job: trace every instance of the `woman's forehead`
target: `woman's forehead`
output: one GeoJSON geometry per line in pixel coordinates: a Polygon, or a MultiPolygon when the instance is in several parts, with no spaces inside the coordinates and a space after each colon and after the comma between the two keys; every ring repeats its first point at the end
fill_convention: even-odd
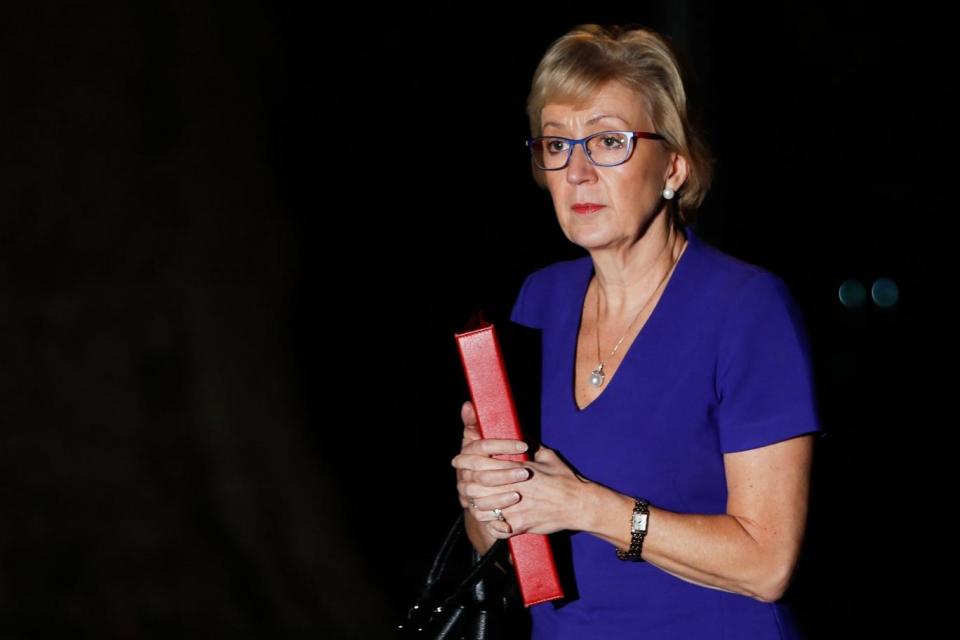
{"type": "Polygon", "coordinates": [[[560,95],[548,97],[542,109],[555,108],[560,108],[578,110],[587,110],[592,107],[609,105],[624,108],[642,108],[646,101],[641,93],[618,82],[612,81],[599,86],[584,94],[576,95],[560,95]]]}
{"type": "Polygon", "coordinates": [[[586,126],[604,120],[620,120],[632,126],[639,126],[647,120],[645,99],[641,94],[618,84],[609,84],[602,87],[586,99],[575,101],[547,101],[541,112],[542,125],[564,126],[568,123],[579,122],[586,126]]]}

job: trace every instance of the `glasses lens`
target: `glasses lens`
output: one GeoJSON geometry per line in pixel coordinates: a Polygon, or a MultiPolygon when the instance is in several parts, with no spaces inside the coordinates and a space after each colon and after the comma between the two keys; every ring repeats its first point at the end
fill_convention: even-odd
{"type": "Polygon", "coordinates": [[[603,132],[590,137],[586,142],[591,159],[597,164],[607,166],[616,165],[626,161],[630,150],[630,142],[629,135],[619,132],[603,132]]]}
{"type": "Polygon", "coordinates": [[[535,162],[538,167],[549,170],[561,168],[565,163],[569,154],[569,143],[565,140],[561,138],[551,137],[541,137],[535,139],[531,144],[531,149],[535,162]]]}

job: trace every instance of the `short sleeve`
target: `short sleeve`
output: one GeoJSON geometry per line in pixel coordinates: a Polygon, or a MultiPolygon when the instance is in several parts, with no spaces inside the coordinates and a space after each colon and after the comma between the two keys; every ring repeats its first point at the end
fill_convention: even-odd
{"type": "Polygon", "coordinates": [[[528,327],[542,329],[542,323],[539,315],[542,311],[537,304],[533,290],[536,271],[528,275],[522,285],[513,306],[510,316],[510,320],[515,323],[528,327]]]}
{"type": "Polygon", "coordinates": [[[800,311],[784,281],[770,272],[760,272],[751,277],[738,293],[728,313],[720,339],[716,378],[718,398],[717,420],[721,450],[726,453],[761,447],[807,433],[824,432],[819,422],[808,338],[800,311]]]}

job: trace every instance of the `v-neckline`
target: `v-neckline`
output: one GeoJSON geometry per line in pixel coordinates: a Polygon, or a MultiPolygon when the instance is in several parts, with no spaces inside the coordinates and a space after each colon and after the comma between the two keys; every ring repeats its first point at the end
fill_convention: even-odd
{"type": "Polygon", "coordinates": [[[674,288],[673,284],[681,272],[681,267],[686,261],[686,257],[695,242],[695,237],[689,226],[684,226],[687,245],[679,259],[660,296],[640,330],[627,347],[615,372],[605,382],[605,389],[582,408],[577,404],[577,361],[580,331],[582,327],[583,312],[590,284],[595,272],[592,257],[586,256],[586,281],[579,284],[578,295],[579,303],[577,316],[573,323],[573,336],[572,340],[573,350],[568,392],[574,413],[578,415],[586,413],[606,396],[610,391],[614,381],[620,379],[622,373],[634,348],[644,335],[652,333],[651,324],[664,313],[660,310],[668,298],[668,293],[674,288]]]}

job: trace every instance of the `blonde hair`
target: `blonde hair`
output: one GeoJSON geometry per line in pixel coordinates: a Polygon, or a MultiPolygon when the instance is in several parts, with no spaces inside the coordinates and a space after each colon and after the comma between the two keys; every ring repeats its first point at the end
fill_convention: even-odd
{"type": "MultiPolygon", "coordinates": [[[[705,197],[712,179],[714,160],[688,114],[687,95],[678,58],[671,43],[663,36],[647,28],[583,24],[577,26],[551,44],[536,68],[527,102],[527,109],[532,137],[541,135],[541,112],[546,103],[583,104],[607,82],[616,81],[633,90],[643,97],[655,131],[663,135],[665,146],[687,159],[688,175],[673,202],[681,222],[688,222],[705,197]]],[[[533,166],[534,176],[540,186],[545,186],[543,172],[533,166]]]]}

